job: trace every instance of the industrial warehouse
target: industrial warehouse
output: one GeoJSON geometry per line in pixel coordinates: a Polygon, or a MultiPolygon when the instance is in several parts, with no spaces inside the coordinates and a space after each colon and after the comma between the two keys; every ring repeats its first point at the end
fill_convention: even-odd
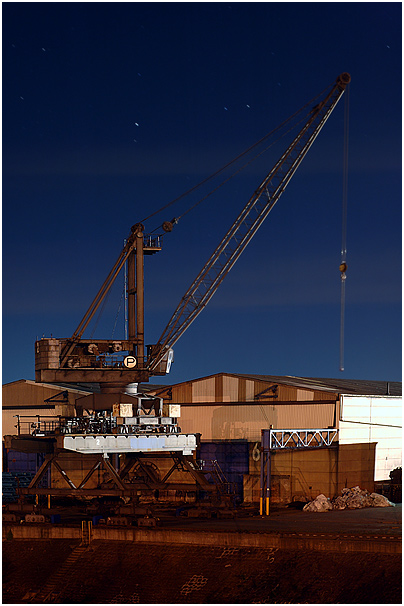
{"type": "MultiPolygon", "coordinates": [[[[286,505],[295,501],[307,502],[322,492],[332,498],[344,488],[358,485],[372,492],[376,486],[390,481],[390,472],[401,466],[401,383],[394,383],[250,375],[219,374],[166,387],[139,385],[139,393],[120,394],[118,408],[130,407],[131,412],[124,417],[115,412],[117,427],[122,429],[140,401],[161,401],[163,409],[174,411],[183,436],[198,434],[198,443],[194,450],[194,458],[198,467],[239,502],[259,505],[263,492],[261,472],[263,446],[261,442],[263,432],[270,433],[271,471],[270,494],[272,504],[286,505]]],[[[100,418],[105,394],[85,386],[53,385],[22,380],[3,386],[3,440],[5,448],[4,464],[8,472],[26,471],[37,472],[46,457],[55,457],[45,436],[53,436],[63,430],[64,419],[73,419],[84,412],[89,419],[100,418]]],[[[158,468],[151,454],[142,453],[142,461],[144,494],[142,500],[159,490],[158,500],[195,501],[197,488],[202,488],[191,472],[183,475],[181,488],[174,490],[180,474],[177,468],[164,480],[173,463],[169,457],[159,454],[158,468]]],[[[73,486],[84,486],[83,481],[101,456],[83,449],[72,452],[65,450],[51,460],[57,462],[57,467],[50,465],[48,494],[75,493],[73,486]]],[[[94,474],[86,484],[87,489],[103,490],[95,481],[100,475],[94,474]]],[[[118,469],[125,466],[125,453],[111,454],[119,458],[118,469]]],[[[133,483],[133,470],[127,474],[127,480],[133,483]]],[[[110,401],[118,399],[116,394],[109,394],[110,401]]],[[[142,414],[141,418],[150,420],[149,415],[142,414]]],[[[65,430],[65,441],[69,436],[69,430],[65,430]]]]}
{"type": "MultiPolygon", "coordinates": [[[[233,603],[236,595],[244,604],[273,590],[275,596],[292,593],[296,600],[313,571],[336,584],[331,594],[366,593],[367,581],[346,589],[351,574],[360,579],[364,562],[373,569],[383,557],[383,584],[389,579],[387,593],[377,577],[372,589],[395,600],[399,586],[401,551],[401,507],[385,499],[389,507],[356,509],[319,514],[300,511],[302,505],[323,494],[330,498],[345,492],[383,493],[394,502],[401,503],[401,481],[391,473],[401,467],[401,383],[394,383],[221,373],[169,386],[130,385],[130,394],[102,394],[97,385],[60,385],[21,380],[3,386],[3,537],[7,559],[3,602],[106,603],[210,603],[233,603]],[[151,583],[147,571],[153,572],[158,561],[160,583],[151,583]],[[131,434],[135,421],[148,430],[131,434]],[[113,400],[112,413],[98,408],[113,400]],[[268,570],[284,582],[273,585],[268,570]],[[156,438],[163,437],[170,452],[156,438]],[[343,569],[345,581],[337,580],[343,569]]],[[[320,584],[311,589],[313,602],[318,602],[331,591],[320,584]]]]}

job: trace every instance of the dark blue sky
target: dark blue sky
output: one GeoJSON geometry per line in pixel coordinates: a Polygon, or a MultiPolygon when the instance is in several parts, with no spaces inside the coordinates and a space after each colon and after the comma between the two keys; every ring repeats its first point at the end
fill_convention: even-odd
{"type": "MultiPolygon", "coordinates": [[[[121,250],[131,226],[176,197],[255,142],[346,71],[351,74],[348,203],[345,372],[339,372],[340,261],[344,106],[341,101],[275,208],[205,310],[175,346],[175,362],[165,382],[178,382],[218,372],[295,375],[401,381],[401,2],[391,3],[3,3],[3,383],[34,376],[34,340],[42,336],[70,337],[121,250]]],[[[146,260],[146,342],[156,342],[186,289],[276,159],[272,159],[262,172],[251,170],[229,189],[187,215],[165,239],[163,251],[146,260]]],[[[95,337],[111,338],[124,279],[113,290],[95,337]]],[[[146,223],[146,231],[183,212],[189,202],[184,201],[146,223]]],[[[114,336],[123,335],[123,316],[119,314],[114,336]]]]}

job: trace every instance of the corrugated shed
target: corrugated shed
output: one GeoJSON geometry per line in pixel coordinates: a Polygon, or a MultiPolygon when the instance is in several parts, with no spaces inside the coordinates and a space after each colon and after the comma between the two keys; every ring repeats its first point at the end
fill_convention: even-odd
{"type": "Polygon", "coordinates": [[[219,374],[171,386],[171,390],[173,402],[184,403],[221,402],[266,401],[275,400],[282,401],[334,400],[338,392],[334,389],[321,389],[315,383],[311,389],[309,385],[290,384],[287,377],[276,377],[253,375],[234,375],[226,373],[219,374]]]}
{"type": "Polygon", "coordinates": [[[380,395],[390,395],[395,396],[402,395],[402,383],[391,381],[359,380],[347,379],[313,378],[287,376],[259,375],[241,374],[240,377],[244,377],[260,381],[270,381],[300,388],[305,388],[332,392],[336,394],[380,395]]]}
{"type": "Polygon", "coordinates": [[[63,391],[67,391],[70,404],[74,405],[76,398],[89,392],[87,391],[76,389],[72,387],[68,388],[63,388],[58,385],[52,385],[41,383],[36,383],[30,380],[20,380],[3,385],[2,392],[3,407],[8,406],[20,407],[38,405],[43,405],[45,399],[58,394],[63,391]]]}
{"type": "MultiPolygon", "coordinates": [[[[67,389],[63,389],[59,386],[38,383],[28,380],[19,380],[3,386],[2,395],[2,435],[15,435],[17,432],[16,426],[17,422],[16,414],[28,417],[34,417],[37,415],[44,417],[48,416],[53,417],[58,415],[65,416],[74,416],[74,411],[76,399],[87,392],[73,388],[67,389]],[[59,394],[63,391],[68,391],[68,404],[54,401],[46,404],[45,400],[51,397],[59,394]]],[[[23,422],[28,423],[29,419],[23,422]]]]}

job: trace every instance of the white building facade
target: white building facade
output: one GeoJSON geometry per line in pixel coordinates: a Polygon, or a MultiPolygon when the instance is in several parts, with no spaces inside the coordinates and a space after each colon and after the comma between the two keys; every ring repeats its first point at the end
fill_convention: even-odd
{"type": "Polygon", "coordinates": [[[390,471],[402,465],[402,396],[387,396],[341,395],[341,401],[339,427],[339,444],[376,443],[375,475],[374,480],[379,481],[388,480],[390,471]]]}

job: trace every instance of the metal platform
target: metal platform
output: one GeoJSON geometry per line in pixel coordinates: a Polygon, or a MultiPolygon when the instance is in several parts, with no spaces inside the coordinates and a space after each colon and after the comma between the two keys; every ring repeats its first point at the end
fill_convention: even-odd
{"type": "Polygon", "coordinates": [[[197,435],[193,434],[177,434],[121,435],[99,435],[93,435],[59,436],[58,443],[62,448],[84,454],[102,454],[107,453],[111,454],[126,453],[143,453],[180,452],[185,455],[191,455],[197,449],[197,435]]]}

